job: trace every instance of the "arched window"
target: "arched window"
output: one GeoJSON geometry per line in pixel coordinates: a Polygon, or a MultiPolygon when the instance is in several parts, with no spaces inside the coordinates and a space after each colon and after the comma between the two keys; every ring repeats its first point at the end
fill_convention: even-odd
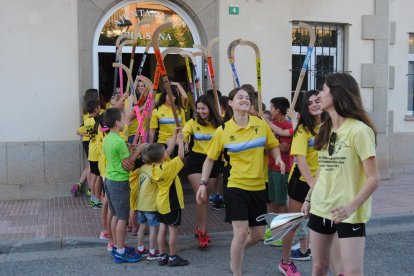
{"type": "MultiPolygon", "coordinates": [[[[147,44],[152,38],[152,34],[157,27],[168,22],[173,22],[173,27],[159,35],[161,51],[167,47],[174,47],[185,48],[190,51],[199,51],[193,48],[193,44],[200,44],[200,39],[195,25],[187,14],[179,7],[168,1],[153,1],[149,2],[139,1],[122,1],[110,9],[102,18],[95,32],[93,44],[93,86],[99,88],[100,92],[107,96],[112,95],[114,74],[112,64],[115,60],[115,43],[118,36],[124,33],[133,33],[141,20],[149,20],[151,23],[140,28],[138,35],[138,44],[135,51],[136,55],[134,61],[133,76],[136,74],[141,58],[147,44]]],[[[166,64],[168,75],[177,81],[184,81],[186,77],[184,57],[176,56],[166,58],[166,64]]],[[[142,73],[152,79],[155,71],[156,62],[153,53],[153,49],[151,49],[142,73]]],[[[130,45],[122,48],[122,63],[129,67],[132,48],[130,45]]],[[[198,58],[197,67],[198,76],[201,76],[201,58],[198,58]]]]}

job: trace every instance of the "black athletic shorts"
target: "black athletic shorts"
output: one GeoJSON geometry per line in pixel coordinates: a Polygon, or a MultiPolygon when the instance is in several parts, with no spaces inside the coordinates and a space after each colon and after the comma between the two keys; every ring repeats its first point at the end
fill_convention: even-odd
{"type": "Polygon", "coordinates": [[[89,141],[82,141],[83,148],[87,158],[89,157],[89,141]]]}
{"type": "Polygon", "coordinates": [[[312,230],[318,233],[323,234],[333,234],[337,232],[339,238],[363,237],[367,236],[366,235],[365,228],[365,223],[359,223],[355,224],[347,223],[339,223],[337,224],[330,220],[322,217],[320,217],[310,213],[309,218],[308,227],[312,230]]]}
{"type": "Polygon", "coordinates": [[[98,165],[98,161],[89,161],[90,165],[90,169],[91,173],[96,174],[94,175],[100,176],[100,173],[98,165]]]}
{"type": "Polygon", "coordinates": [[[237,188],[228,188],[224,190],[224,200],[226,212],[226,218],[229,222],[233,221],[243,221],[247,220],[249,222],[249,226],[256,226],[265,225],[267,221],[256,221],[257,217],[266,213],[267,213],[267,207],[266,203],[267,195],[266,190],[254,191],[249,191],[237,188]]]}
{"type": "MultiPolygon", "coordinates": [[[[191,151],[187,157],[186,166],[187,175],[196,174],[201,174],[202,170],[203,164],[207,156],[204,154],[193,152],[191,151]]],[[[219,162],[215,161],[211,172],[209,178],[216,178],[218,177],[219,169],[219,162]]]]}
{"type": "Polygon", "coordinates": [[[299,166],[295,166],[290,179],[288,183],[288,193],[289,197],[299,202],[304,203],[305,199],[310,188],[308,184],[305,182],[299,179],[301,175],[300,171],[298,167],[299,166]]]}
{"type": "Polygon", "coordinates": [[[169,213],[165,214],[162,214],[158,213],[158,221],[167,225],[176,226],[182,225],[181,224],[181,209],[177,209],[179,210],[174,210],[169,213]]]}

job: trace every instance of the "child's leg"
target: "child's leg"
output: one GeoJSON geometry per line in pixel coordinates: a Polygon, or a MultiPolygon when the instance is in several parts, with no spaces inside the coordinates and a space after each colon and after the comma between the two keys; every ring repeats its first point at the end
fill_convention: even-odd
{"type": "Polygon", "coordinates": [[[97,175],[95,175],[95,174],[91,172],[91,178],[90,176],[91,180],[90,184],[91,192],[91,199],[94,199],[95,197],[95,186],[97,175]]]}
{"type": "Polygon", "coordinates": [[[135,210],[130,210],[129,221],[128,225],[130,226],[132,230],[132,234],[136,234],[139,226],[138,227],[137,218],[137,211],[135,210]]]}
{"type": "MultiPolygon", "coordinates": [[[[149,242],[150,250],[155,250],[157,245],[157,227],[155,226],[150,226],[149,242]]],[[[145,228],[144,226],[143,228],[145,228]]]]}
{"type": "Polygon", "coordinates": [[[96,178],[94,187],[95,191],[95,196],[97,200],[101,200],[102,188],[102,183],[101,179],[102,180],[100,176],[97,176],[96,178]]]}
{"type": "Polygon", "coordinates": [[[170,256],[172,256],[176,255],[176,243],[177,231],[177,227],[175,226],[170,225],[168,226],[169,232],[169,248],[170,256]]]}
{"type": "Polygon", "coordinates": [[[158,248],[161,255],[166,253],[166,245],[165,247],[166,237],[167,225],[163,223],[160,223],[160,226],[158,236],[158,248]]]}
{"type": "Polygon", "coordinates": [[[141,217],[144,216],[144,213],[139,211],[138,214],[138,220],[139,226],[137,236],[137,243],[138,247],[143,246],[144,246],[145,224],[146,224],[144,218],[141,217]]]}
{"type": "Polygon", "coordinates": [[[112,216],[111,223],[111,229],[112,239],[115,246],[116,247],[117,247],[117,243],[116,245],[117,239],[116,231],[118,220],[116,216],[112,216]]]}
{"type": "Polygon", "coordinates": [[[89,166],[85,167],[80,177],[79,183],[84,184],[86,183],[88,174],[89,166]]]}
{"type": "Polygon", "coordinates": [[[106,196],[104,195],[103,194],[102,201],[101,219],[101,220],[104,233],[108,233],[108,224],[107,220],[108,216],[108,200],[106,196]]]}
{"type": "Polygon", "coordinates": [[[116,224],[116,245],[117,249],[120,249],[125,248],[125,235],[127,223],[127,220],[124,220],[118,219],[118,221],[116,224]]]}

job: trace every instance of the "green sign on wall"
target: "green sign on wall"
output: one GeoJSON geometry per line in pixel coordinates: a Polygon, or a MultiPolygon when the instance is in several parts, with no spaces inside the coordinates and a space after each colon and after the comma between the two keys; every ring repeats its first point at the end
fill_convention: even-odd
{"type": "Polygon", "coordinates": [[[230,4],[229,9],[229,14],[232,15],[238,15],[239,13],[239,7],[237,6],[231,6],[230,4]]]}

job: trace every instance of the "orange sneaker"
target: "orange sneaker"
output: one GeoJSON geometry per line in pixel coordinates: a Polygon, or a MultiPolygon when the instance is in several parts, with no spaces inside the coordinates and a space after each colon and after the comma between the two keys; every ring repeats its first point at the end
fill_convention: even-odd
{"type": "Polygon", "coordinates": [[[211,241],[210,237],[208,236],[206,232],[199,232],[198,237],[198,243],[200,248],[203,248],[208,247],[211,241]]]}

